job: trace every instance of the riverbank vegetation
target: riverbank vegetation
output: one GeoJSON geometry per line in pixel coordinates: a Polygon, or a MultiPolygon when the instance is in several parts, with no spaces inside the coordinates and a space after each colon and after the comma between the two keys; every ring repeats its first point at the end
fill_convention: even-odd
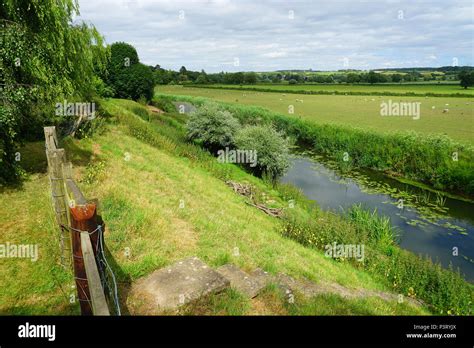
{"type": "MultiPolygon", "coordinates": [[[[243,123],[270,123],[294,138],[298,142],[314,149],[334,159],[347,166],[368,168],[388,173],[394,176],[401,176],[430,185],[437,189],[446,190],[469,196],[474,195],[474,152],[472,147],[456,142],[445,136],[426,136],[412,132],[402,132],[387,134],[381,134],[352,127],[326,124],[322,125],[276,113],[260,107],[248,106],[226,103],[221,103],[222,107],[243,123]]],[[[186,101],[200,105],[206,102],[207,98],[158,94],[158,98],[186,101]]]]}

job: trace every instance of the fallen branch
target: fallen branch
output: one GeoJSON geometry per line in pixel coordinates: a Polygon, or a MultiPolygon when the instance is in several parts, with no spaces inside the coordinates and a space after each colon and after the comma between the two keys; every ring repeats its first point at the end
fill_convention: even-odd
{"type": "Polygon", "coordinates": [[[246,202],[247,204],[255,207],[261,210],[267,214],[274,217],[280,218],[282,215],[282,209],[278,208],[269,208],[261,204],[255,204],[250,202],[246,202]]]}

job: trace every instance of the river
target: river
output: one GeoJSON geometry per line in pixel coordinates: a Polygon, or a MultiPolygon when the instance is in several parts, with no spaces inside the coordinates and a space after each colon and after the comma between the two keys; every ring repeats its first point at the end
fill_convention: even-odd
{"type": "Polygon", "coordinates": [[[342,214],[354,204],[360,203],[369,210],[377,209],[378,213],[389,217],[392,224],[397,230],[400,247],[411,251],[417,254],[429,256],[433,261],[441,263],[443,267],[447,267],[451,263],[455,269],[459,268],[467,281],[474,282],[474,204],[466,201],[451,198],[391,179],[379,173],[368,171],[352,171],[348,173],[341,173],[335,166],[320,156],[307,154],[293,155],[291,168],[281,180],[285,183],[290,183],[301,189],[308,198],[315,201],[323,210],[331,210],[342,214]]]}

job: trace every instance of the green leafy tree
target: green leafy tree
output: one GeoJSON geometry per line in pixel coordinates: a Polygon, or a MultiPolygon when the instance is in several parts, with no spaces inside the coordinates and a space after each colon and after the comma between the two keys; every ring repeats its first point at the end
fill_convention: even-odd
{"type": "Polygon", "coordinates": [[[465,89],[474,85],[474,72],[462,71],[461,71],[458,76],[458,77],[460,81],[460,85],[465,89]]]}
{"type": "Polygon", "coordinates": [[[257,74],[254,72],[249,72],[244,74],[244,83],[247,84],[256,84],[257,80],[257,74]]]}
{"type": "Polygon", "coordinates": [[[117,74],[114,86],[115,90],[115,95],[120,98],[137,100],[144,97],[148,102],[153,97],[154,78],[151,70],[148,66],[138,63],[121,70],[117,74]]]}
{"type": "Polygon", "coordinates": [[[195,82],[197,84],[207,84],[209,82],[206,74],[205,73],[201,73],[198,77],[195,82]]]}
{"type": "Polygon", "coordinates": [[[156,79],[151,68],[139,62],[138,55],[135,48],[131,45],[123,42],[112,43],[110,47],[111,56],[108,67],[108,72],[109,76],[108,80],[110,85],[113,89],[116,97],[137,100],[143,97],[148,101],[153,97],[153,89],[156,79]]]}
{"type": "Polygon", "coordinates": [[[234,118],[230,112],[220,109],[216,103],[205,103],[190,115],[186,126],[187,130],[187,138],[191,140],[195,140],[201,143],[205,147],[211,151],[211,153],[216,154],[218,150],[228,147],[234,147],[234,136],[240,126],[238,120],[234,118]]]}
{"type": "Polygon", "coordinates": [[[247,127],[239,131],[235,137],[235,143],[238,149],[245,150],[255,150],[257,155],[257,166],[248,168],[256,174],[260,176],[265,175],[274,180],[283,175],[290,165],[289,158],[289,143],[288,139],[278,132],[272,127],[268,125],[261,126],[257,125],[247,127]]]}
{"type": "Polygon", "coordinates": [[[403,77],[402,76],[401,74],[394,74],[391,76],[392,82],[398,83],[401,82],[403,77]]]}
{"type": "Polygon", "coordinates": [[[378,74],[373,71],[370,71],[368,75],[368,83],[373,84],[378,82],[379,81],[378,76],[378,74]]]}
{"type": "Polygon", "coordinates": [[[349,73],[347,76],[347,83],[356,83],[360,82],[360,75],[355,73],[349,73]]]}
{"type": "Polygon", "coordinates": [[[38,1],[4,0],[0,3],[0,20],[1,32],[0,61],[2,65],[0,71],[1,96],[0,113],[0,183],[10,183],[19,179],[21,172],[19,165],[15,160],[16,147],[24,140],[41,137],[43,124],[59,124],[65,117],[55,115],[54,109],[55,103],[74,98],[89,102],[94,93],[94,75],[104,75],[108,51],[103,44],[103,40],[95,28],[83,23],[72,25],[72,16],[78,13],[77,1],[67,0],[48,0],[38,1]]]}

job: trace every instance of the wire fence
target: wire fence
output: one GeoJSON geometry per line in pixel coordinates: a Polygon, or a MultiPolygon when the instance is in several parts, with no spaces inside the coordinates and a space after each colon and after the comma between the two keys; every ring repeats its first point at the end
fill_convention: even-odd
{"type": "Polygon", "coordinates": [[[61,264],[66,268],[73,268],[79,303],[82,315],[121,315],[117,284],[115,275],[107,259],[105,251],[104,226],[101,218],[97,214],[97,200],[87,201],[72,178],[72,164],[66,161],[65,150],[58,148],[58,141],[55,127],[45,127],[46,151],[48,162],[48,173],[50,180],[53,208],[60,231],[59,240],[61,251],[61,264]]]}

